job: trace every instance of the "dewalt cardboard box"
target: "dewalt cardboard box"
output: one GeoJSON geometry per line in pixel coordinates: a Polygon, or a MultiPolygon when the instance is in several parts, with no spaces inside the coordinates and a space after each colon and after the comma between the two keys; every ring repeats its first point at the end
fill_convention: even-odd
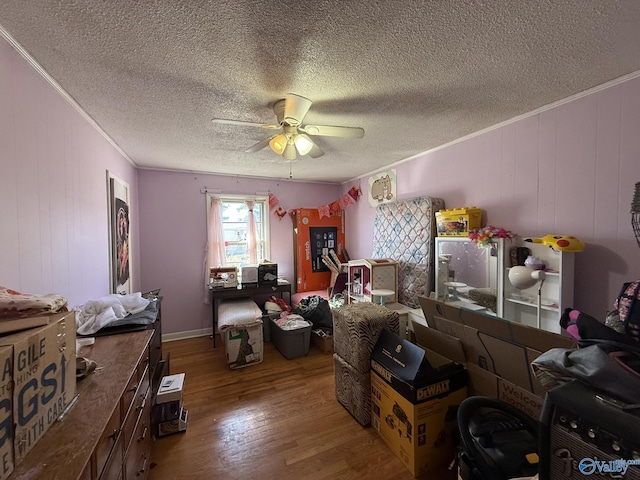
{"type": "Polygon", "coordinates": [[[2,374],[0,385],[0,478],[6,478],[15,465],[18,465],[64,410],[74,397],[76,392],[76,377],[75,314],[73,311],[49,315],[49,324],[0,337],[0,360],[2,364],[2,374]]]}
{"type": "Polygon", "coordinates": [[[372,425],[391,449],[415,477],[431,471],[440,471],[456,459],[457,409],[461,402],[467,397],[466,372],[463,366],[433,352],[428,351],[384,329],[371,353],[371,413],[372,425]]]}
{"type": "Polygon", "coordinates": [[[575,348],[576,344],[572,338],[509,321],[498,317],[487,315],[448,304],[424,297],[418,297],[429,328],[413,323],[417,343],[446,357],[466,364],[469,376],[469,390],[471,394],[497,398],[513,405],[536,419],[540,416],[546,390],[534,376],[530,364],[542,353],[552,348],[575,348]]]}

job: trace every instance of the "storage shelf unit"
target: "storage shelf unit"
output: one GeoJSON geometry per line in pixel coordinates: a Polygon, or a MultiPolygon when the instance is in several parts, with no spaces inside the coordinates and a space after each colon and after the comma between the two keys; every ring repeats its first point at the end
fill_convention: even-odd
{"type": "MultiPolygon", "coordinates": [[[[541,294],[540,321],[540,328],[551,332],[560,333],[561,329],[559,321],[563,311],[573,306],[574,288],[574,273],[575,253],[571,252],[556,251],[545,245],[526,242],[520,240],[512,246],[521,246],[529,248],[532,256],[538,257],[544,261],[546,266],[545,271],[546,277],[543,284],[541,294]]],[[[511,266],[506,266],[504,276],[504,284],[503,315],[506,319],[531,326],[537,326],[538,295],[539,283],[526,289],[516,289],[509,280],[508,276],[511,266]]]]}

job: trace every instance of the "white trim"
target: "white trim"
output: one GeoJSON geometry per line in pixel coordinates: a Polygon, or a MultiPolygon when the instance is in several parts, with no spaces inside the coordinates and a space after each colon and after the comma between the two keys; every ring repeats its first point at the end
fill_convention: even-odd
{"type": "Polygon", "coordinates": [[[207,336],[211,337],[212,331],[212,327],[207,329],[202,329],[163,334],[161,340],[163,342],[168,342],[187,339],[200,337],[207,336]]]}
{"type": "Polygon", "coordinates": [[[30,66],[46,81],[102,136],[134,167],[138,167],[135,163],[121,148],[99,125],[62,87],[62,86],[55,81],[42,66],[40,66],[32,56],[0,25],[0,37],[3,37],[30,66]]]}
{"type": "Polygon", "coordinates": [[[207,193],[205,194],[206,202],[206,218],[207,232],[210,215],[211,200],[215,198],[219,199],[223,202],[227,201],[228,202],[251,200],[261,202],[263,205],[262,211],[263,211],[262,225],[263,229],[263,237],[265,260],[272,258],[271,257],[270,240],[270,221],[271,221],[268,196],[247,194],[234,194],[212,193],[214,189],[207,189],[207,193]]]}
{"type": "Polygon", "coordinates": [[[359,179],[371,176],[422,156],[430,154],[440,150],[468,140],[475,137],[503,127],[560,106],[601,91],[625,82],[635,78],[640,77],[640,70],[639,70],[602,84],[546,105],[478,131],[444,144],[395,162],[365,174],[360,175],[341,183],[341,185],[346,185],[359,179]]]}

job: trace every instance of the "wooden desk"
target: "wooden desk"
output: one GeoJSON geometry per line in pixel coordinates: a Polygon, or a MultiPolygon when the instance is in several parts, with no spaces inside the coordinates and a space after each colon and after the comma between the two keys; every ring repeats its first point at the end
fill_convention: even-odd
{"type": "Polygon", "coordinates": [[[288,282],[280,282],[274,286],[240,286],[236,288],[210,288],[210,294],[212,309],[212,323],[213,331],[212,335],[214,348],[216,347],[216,336],[215,336],[217,324],[217,309],[222,299],[243,298],[251,298],[263,295],[271,295],[278,294],[282,299],[285,292],[289,297],[289,304],[291,301],[291,284],[288,282]]]}

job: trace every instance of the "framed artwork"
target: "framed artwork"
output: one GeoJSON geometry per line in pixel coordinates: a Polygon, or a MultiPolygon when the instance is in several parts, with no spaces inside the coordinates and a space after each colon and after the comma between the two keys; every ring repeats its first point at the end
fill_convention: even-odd
{"type": "Polygon", "coordinates": [[[118,177],[107,171],[107,179],[110,251],[110,285],[111,293],[126,294],[131,294],[131,260],[130,237],[130,206],[129,185],[118,177]]]}
{"type": "Polygon", "coordinates": [[[396,169],[391,169],[368,178],[368,184],[369,188],[368,199],[371,206],[375,207],[380,204],[394,202],[396,199],[396,169]]]}

